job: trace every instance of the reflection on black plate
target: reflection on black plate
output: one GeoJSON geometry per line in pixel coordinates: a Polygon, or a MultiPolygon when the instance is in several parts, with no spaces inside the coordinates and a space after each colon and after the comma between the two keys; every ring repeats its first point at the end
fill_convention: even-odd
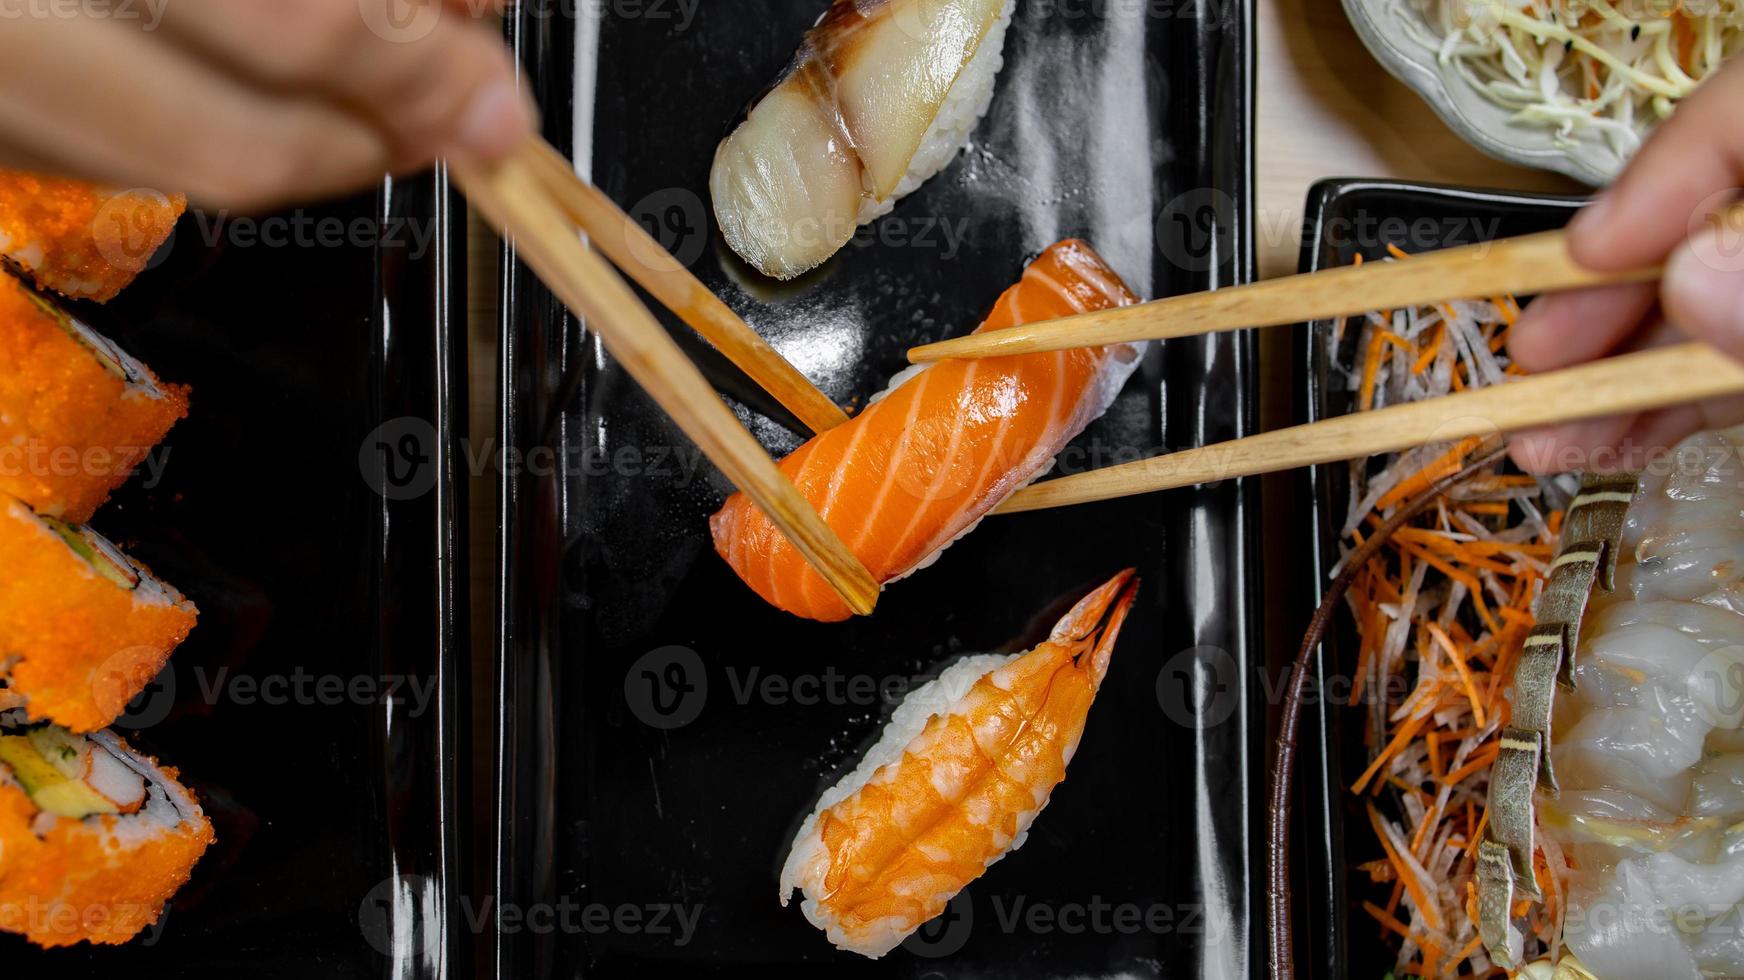
{"type": "MultiPolygon", "coordinates": [[[[500,977],[717,975],[748,968],[855,975],[1250,975],[1255,961],[1250,795],[1258,773],[1252,504],[1245,484],[1223,485],[1058,512],[992,519],[931,568],[888,588],[874,617],[833,626],[801,621],[764,606],[712,552],[705,524],[727,488],[623,372],[518,265],[505,267],[503,442],[513,450],[554,449],[562,467],[526,465],[504,479],[498,897],[506,909],[572,910],[566,925],[503,934],[496,968],[500,977]],[[776,905],[776,873],[800,818],[878,729],[895,693],[965,652],[998,649],[1022,637],[1038,609],[1131,564],[1146,580],[1070,775],[1021,851],[993,868],[923,937],[877,963],[834,951],[795,909],[776,905]]],[[[836,399],[862,405],[902,364],[905,347],[966,332],[1041,248],[1067,235],[1087,238],[1141,294],[1162,296],[1250,278],[1250,26],[1247,4],[1078,6],[1019,3],[994,104],[965,154],[815,272],[782,287],[754,277],[721,246],[705,200],[713,149],[741,109],[785,64],[822,2],[700,5],[691,23],[651,16],[517,17],[513,33],[556,144],[575,151],[605,192],[660,231],[665,244],[836,399]]],[[[1252,427],[1252,339],[1228,335],[1168,344],[1061,461],[1069,471],[1241,435],[1252,427]]],[[[787,452],[801,439],[729,369],[678,332],[770,450],[787,452]]]]}
{"type": "MultiPolygon", "coordinates": [[[[1357,799],[1346,787],[1368,764],[1359,720],[1350,712],[1314,699],[1305,704],[1299,746],[1295,894],[1298,967],[1311,977],[1381,977],[1393,968],[1395,947],[1371,934],[1372,921],[1351,913],[1372,890],[1366,876],[1349,872],[1356,864],[1382,856],[1357,799]],[[1356,829],[1347,849],[1345,822],[1356,829]]],[[[1386,257],[1388,242],[1415,253],[1562,227],[1581,199],[1467,189],[1391,181],[1329,180],[1309,190],[1300,270],[1306,272],[1352,264],[1358,254],[1371,261],[1386,257]]],[[[1317,467],[1297,477],[1298,518],[1314,531],[1296,540],[1289,567],[1302,569],[1295,590],[1301,604],[1293,621],[1304,624],[1319,600],[1338,551],[1339,532],[1348,506],[1348,476],[1344,465],[1317,467]]],[[[1348,413],[1353,394],[1330,383],[1329,346],[1333,322],[1321,320],[1296,333],[1294,362],[1303,380],[1297,410],[1300,421],[1312,421],[1348,413]]],[[[1310,690],[1340,690],[1328,677],[1348,676],[1356,639],[1347,616],[1336,619],[1310,680],[1310,690]]],[[[1273,648],[1294,656],[1300,636],[1273,648]]]]}
{"type": "Polygon", "coordinates": [[[127,946],[40,951],[0,934],[0,974],[19,977],[412,978],[449,976],[470,948],[457,918],[455,767],[465,762],[451,731],[465,630],[464,556],[465,480],[457,480],[458,433],[450,408],[465,406],[463,327],[446,319],[461,304],[458,247],[445,181],[426,175],[353,200],[264,219],[188,215],[158,265],[108,307],[80,306],[78,313],[172,381],[193,385],[192,411],[156,453],[162,474],[138,473],[91,522],[198,603],[201,620],[166,672],[116,726],[176,767],[201,797],[219,838],[158,926],[127,946]],[[385,438],[389,455],[368,447],[385,438]]]}

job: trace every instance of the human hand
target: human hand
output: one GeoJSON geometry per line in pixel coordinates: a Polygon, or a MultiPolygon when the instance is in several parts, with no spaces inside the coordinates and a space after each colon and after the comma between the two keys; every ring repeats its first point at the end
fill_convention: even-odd
{"type": "Polygon", "coordinates": [[[115,186],[181,191],[203,206],[255,209],[343,192],[368,184],[384,173],[418,169],[439,156],[496,160],[532,131],[537,112],[515,88],[512,59],[491,25],[499,0],[136,0],[104,6],[0,0],[0,166],[82,177],[115,186]]]}
{"type": "MultiPolygon", "coordinates": [[[[1531,304],[1510,334],[1509,353],[1529,373],[1553,370],[1610,354],[1697,339],[1744,360],[1744,228],[1725,226],[1720,212],[1735,199],[1744,176],[1744,58],[1735,58],[1689,97],[1643,146],[1617,182],[1577,216],[1568,231],[1574,259],[1593,269],[1610,270],[1666,263],[1663,281],[1545,295],[1531,304]]],[[[1511,458],[1528,471],[1640,468],[1645,453],[1670,446],[1692,432],[1744,422],[1744,398],[1734,396],[1643,413],[1594,419],[1516,435],[1510,442],[1511,458]]]]}

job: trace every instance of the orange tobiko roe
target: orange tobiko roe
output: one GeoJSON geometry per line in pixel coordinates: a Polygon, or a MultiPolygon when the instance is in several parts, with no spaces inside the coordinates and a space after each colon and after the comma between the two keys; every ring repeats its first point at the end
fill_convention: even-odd
{"type": "Polygon", "coordinates": [[[0,676],[8,692],[20,698],[32,720],[46,720],[81,733],[109,726],[158,675],[172,652],[193,629],[199,611],[187,600],[158,604],[136,601],[135,593],[98,574],[55,535],[27,515],[19,502],[0,497],[0,676]]]}
{"type": "Polygon", "coordinates": [[[0,170],[0,254],[28,273],[39,286],[76,298],[108,302],[149,265],[153,256],[168,238],[186,207],[186,196],[142,189],[120,191],[69,179],[0,170]]]}
{"type": "Polygon", "coordinates": [[[129,390],[128,383],[101,362],[60,313],[30,293],[23,283],[0,272],[0,491],[24,501],[40,514],[84,524],[178,420],[187,415],[189,388],[159,383],[160,398],[129,390]]]}
{"type": "MultiPolygon", "coordinates": [[[[43,947],[69,946],[81,942],[110,945],[125,943],[158,920],[166,903],[188,879],[194,866],[216,837],[204,814],[127,847],[115,836],[116,817],[104,816],[78,821],[61,818],[40,838],[32,827],[39,810],[16,785],[0,785],[0,932],[16,933],[43,947]]],[[[161,769],[167,779],[179,778],[174,769],[161,769]]]]}

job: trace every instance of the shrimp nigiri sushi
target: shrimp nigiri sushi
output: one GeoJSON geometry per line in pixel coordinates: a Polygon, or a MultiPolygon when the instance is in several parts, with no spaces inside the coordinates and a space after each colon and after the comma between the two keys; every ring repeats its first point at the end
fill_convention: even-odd
{"type": "MultiPolygon", "coordinates": [[[[942,360],[898,376],[898,383],[851,421],[814,437],[781,462],[780,468],[879,582],[888,582],[922,567],[1012,493],[1039,475],[1072,437],[1105,412],[1142,358],[1143,343],[974,360],[942,360]]],[[[802,617],[829,622],[848,619],[852,610],[748,498],[736,493],[710,521],[716,549],[746,584],[772,605],[802,617]]],[[[1137,298],[1086,243],[1068,239],[1050,247],[1026,269],[1020,283],[1005,291],[979,332],[1135,303],[1137,298]]]]}
{"type": "Polygon", "coordinates": [[[1134,570],[1126,569],[1085,597],[1060,620],[1047,640],[1026,654],[967,657],[909,695],[898,707],[884,733],[854,771],[824,793],[813,813],[803,822],[781,871],[778,896],[784,907],[794,889],[803,892],[802,911],[839,948],[877,959],[944,910],[953,897],[994,863],[1023,844],[1031,824],[1065,776],[1137,586],[1134,570]]]}
{"type": "Polygon", "coordinates": [[[785,75],[758,100],[717,151],[709,180],[714,210],[727,243],[764,275],[787,280],[819,266],[851,239],[856,228],[889,212],[897,201],[943,169],[959,151],[991,102],[1014,0],[836,0],[809,32],[785,75]]]}

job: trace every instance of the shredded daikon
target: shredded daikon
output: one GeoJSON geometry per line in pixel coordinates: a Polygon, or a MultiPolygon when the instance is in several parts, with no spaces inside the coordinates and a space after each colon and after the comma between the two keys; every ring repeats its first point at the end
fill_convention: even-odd
{"type": "Polygon", "coordinates": [[[1551,131],[1558,145],[1572,145],[1584,138],[1601,138],[1620,156],[1629,157],[1653,127],[1729,56],[1744,48],[1744,0],[1625,0],[1614,5],[1606,0],[1411,0],[1423,19],[1401,18],[1410,36],[1437,55],[1437,62],[1454,70],[1488,101],[1513,111],[1514,122],[1551,131]]]}

